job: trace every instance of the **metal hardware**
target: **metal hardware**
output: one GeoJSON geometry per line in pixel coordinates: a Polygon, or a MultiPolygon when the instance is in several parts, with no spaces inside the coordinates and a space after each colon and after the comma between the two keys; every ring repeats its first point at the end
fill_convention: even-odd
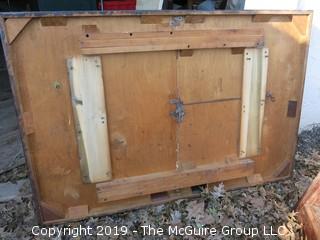
{"type": "Polygon", "coordinates": [[[183,104],[184,103],[180,100],[182,99],[171,99],[170,102],[170,104],[175,104],[176,106],[176,107],[175,111],[170,112],[170,115],[174,117],[178,123],[181,123],[184,119],[185,114],[183,104]]]}
{"type": "Polygon", "coordinates": [[[237,101],[242,99],[239,97],[234,97],[232,98],[228,98],[216,99],[204,101],[198,101],[185,103],[183,104],[184,106],[189,105],[203,104],[212,103],[222,102],[229,101],[237,101]]]}
{"type": "Polygon", "coordinates": [[[257,48],[260,49],[264,48],[265,45],[264,41],[259,41],[257,44],[257,48]]]}
{"type": "Polygon", "coordinates": [[[75,104],[76,105],[83,105],[83,101],[74,97],[73,96],[73,101],[75,104]]]}
{"type": "Polygon", "coordinates": [[[289,102],[288,100],[288,104],[287,117],[291,117],[294,118],[296,117],[297,107],[297,101],[290,100],[289,102]]]}
{"type": "Polygon", "coordinates": [[[169,24],[171,27],[176,27],[182,25],[183,25],[184,21],[184,17],[182,16],[173,16],[170,21],[169,24]]]}
{"type": "Polygon", "coordinates": [[[273,92],[267,91],[266,94],[266,99],[269,99],[271,102],[275,102],[276,100],[272,93],[273,92]]]}

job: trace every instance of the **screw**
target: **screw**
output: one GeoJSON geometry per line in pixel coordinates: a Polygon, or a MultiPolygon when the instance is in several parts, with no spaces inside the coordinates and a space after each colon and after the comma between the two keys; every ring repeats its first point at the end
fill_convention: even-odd
{"type": "Polygon", "coordinates": [[[60,82],[56,81],[53,82],[53,86],[55,89],[59,89],[63,86],[62,85],[60,82]]]}

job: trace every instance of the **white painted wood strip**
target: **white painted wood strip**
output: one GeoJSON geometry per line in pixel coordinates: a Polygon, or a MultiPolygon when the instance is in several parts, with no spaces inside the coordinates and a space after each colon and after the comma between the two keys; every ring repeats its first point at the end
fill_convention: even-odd
{"type": "Polygon", "coordinates": [[[260,129],[259,136],[259,141],[260,141],[259,145],[261,148],[262,141],[261,143],[262,137],[262,133],[264,114],[265,105],[266,95],[267,79],[268,65],[269,53],[269,49],[267,48],[263,48],[262,51],[263,51],[261,61],[262,59],[261,68],[262,66],[261,73],[261,82],[260,109],[260,122],[259,131],[260,129]]]}
{"type": "Polygon", "coordinates": [[[100,57],[89,57],[79,56],[68,60],[68,65],[70,85],[72,98],[72,103],[74,112],[79,152],[81,164],[82,176],[85,182],[95,183],[110,180],[112,177],[110,153],[108,135],[107,117],[106,112],[104,90],[101,61],[100,57]]]}
{"type": "Polygon", "coordinates": [[[268,67],[268,49],[264,48],[260,49],[246,49],[244,53],[243,87],[242,92],[242,105],[240,141],[240,152],[239,154],[241,158],[254,156],[259,154],[261,149],[262,127],[263,123],[265,99],[268,67]]]}
{"type": "Polygon", "coordinates": [[[252,65],[251,86],[249,94],[250,95],[249,108],[248,130],[247,135],[247,141],[246,156],[253,156],[258,154],[259,143],[258,139],[259,133],[260,101],[260,91],[261,83],[260,72],[261,68],[260,61],[260,49],[250,49],[252,56],[252,65]]]}
{"type": "Polygon", "coordinates": [[[240,158],[242,158],[246,157],[247,153],[247,142],[248,134],[249,122],[250,100],[251,85],[252,79],[253,63],[253,59],[252,50],[251,52],[249,48],[244,51],[244,68],[243,73],[242,94],[241,116],[240,144],[240,158]]]}

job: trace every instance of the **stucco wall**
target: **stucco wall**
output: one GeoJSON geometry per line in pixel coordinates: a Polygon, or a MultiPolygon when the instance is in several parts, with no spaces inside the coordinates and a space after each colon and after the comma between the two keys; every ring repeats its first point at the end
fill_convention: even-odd
{"type": "Polygon", "coordinates": [[[310,44],[306,77],[306,81],[304,91],[304,95],[302,108],[302,112],[300,124],[300,129],[306,128],[311,126],[315,123],[320,123],[320,1],[318,0],[270,0],[266,1],[256,0],[246,0],[245,9],[250,10],[256,9],[263,10],[294,10],[298,9],[305,10],[313,10],[314,12],[310,44]]]}

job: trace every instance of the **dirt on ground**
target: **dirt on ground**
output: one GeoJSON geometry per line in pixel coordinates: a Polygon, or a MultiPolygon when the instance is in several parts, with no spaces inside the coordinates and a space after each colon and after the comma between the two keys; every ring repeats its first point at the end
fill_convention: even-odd
{"type": "MultiPolygon", "coordinates": [[[[0,239],[103,239],[278,239],[278,236],[250,236],[249,232],[240,236],[226,236],[222,234],[223,225],[230,228],[249,229],[259,228],[259,233],[262,233],[265,227],[269,231],[271,226],[275,229],[283,224],[282,230],[288,234],[281,239],[299,239],[301,225],[296,220],[295,207],[299,199],[310,184],[313,178],[320,172],[320,126],[315,125],[311,129],[300,132],[297,150],[295,157],[295,165],[292,177],[288,180],[242,189],[226,192],[222,183],[211,189],[203,189],[201,197],[194,199],[183,199],[160,205],[148,207],[113,215],[101,217],[94,217],[78,222],[54,226],[58,227],[66,227],[91,226],[97,234],[96,226],[106,226],[115,227],[125,226],[128,230],[127,236],[76,236],[55,236],[50,238],[43,236],[34,236],[31,231],[33,226],[38,225],[30,194],[20,196],[8,201],[0,203],[0,239]],[[141,225],[149,225],[153,227],[160,227],[165,229],[169,226],[175,226],[179,227],[192,226],[196,228],[205,227],[215,227],[218,233],[214,236],[144,236],[141,225]]],[[[27,178],[26,166],[22,164],[0,174],[0,183],[10,182],[16,182],[27,178]]],[[[30,189],[22,189],[21,191],[30,192],[30,189]]],[[[16,149],[15,153],[20,153],[21,149],[16,149]]],[[[23,188],[31,188],[28,183],[23,188]]]]}

